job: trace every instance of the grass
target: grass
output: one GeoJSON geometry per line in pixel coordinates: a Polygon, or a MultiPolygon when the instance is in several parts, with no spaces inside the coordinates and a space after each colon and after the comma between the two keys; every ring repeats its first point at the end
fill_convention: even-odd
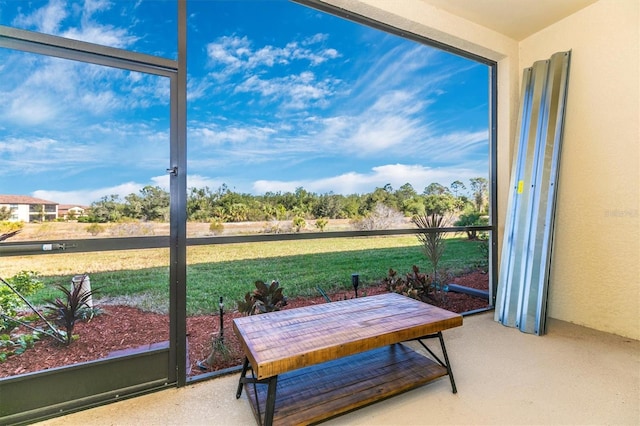
{"type": "MultiPolygon", "coordinates": [[[[360,292],[366,292],[366,285],[374,285],[387,275],[388,269],[392,268],[401,273],[409,272],[414,264],[426,272],[431,268],[415,236],[394,236],[388,237],[325,239],[233,244],[189,247],[187,254],[187,310],[189,315],[216,312],[219,296],[224,297],[226,307],[232,307],[248,291],[253,290],[253,282],[259,279],[264,281],[279,280],[287,297],[319,295],[315,287],[320,286],[326,291],[337,290],[351,290],[351,273],[360,274],[360,292]]],[[[56,295],[54,284],[68,282],[73,275],[86,272],[90,274],[92,286],[99,289],[98,298],[108,298],[115,302],[134,305],[146,310],[168,313],[169,301],[169,249],[150,249],[145,250],[13,257],[10,265],[5,265],[9,259],[3,260],[2,271],[6,278],[22,270],[37,270],[47,286],[32,297],[33,303],[39,304],[56,295]]],[[[455,273],[463,272],[484,262],[478,243],[461,238],[449,238],[440,267],[455,273]]]]}

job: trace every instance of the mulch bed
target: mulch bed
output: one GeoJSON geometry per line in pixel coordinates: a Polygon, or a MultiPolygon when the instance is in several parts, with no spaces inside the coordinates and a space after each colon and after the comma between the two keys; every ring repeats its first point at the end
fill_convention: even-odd
{"type": "MultiPolygon", "coordinates": [[[[5,362],[0,362],[0,377],[7,377],[144,350],[161,345],[169,339],[169,320],[167,315],[146,312],[134,307],[118,305],[100,305],[103,313],[87,322],[78,322],[73,332],[81,337],[66,347],[49,338],[44,338],[22,354],[8,357],[5,362]]],[[[232,319],[242,315],[237,312],[225,312],[223,322],[225,353],[216,352],[216,360],[211,368],[204,370],[197,366],[197,362],[206,359],[211,352],[213,342],[219,334],[219,318],[217,314],[187,317],[188,349],[188,376],[240,365],[243,359],[242,351],[232,328],[232,319]]],[[[464,294],[449,292],[442,307],[451,311],[461,313],[489,307],[486,300],[464,294]]],[[[484,290],[488,290],[488,274],[476,271],[456,278],[451,282],[469,287],[484,290]]],[[[322,296],[310,298],[290,298],[284,310],[314,304],[327,303],[322,296]]],[[[369,296],[386,292],[383,285],[359,289],[359,295],[369,296]]],[[[335,301],[353,297],[353,292],[342,291],[328,294],[331,300],[335,301]]]]}

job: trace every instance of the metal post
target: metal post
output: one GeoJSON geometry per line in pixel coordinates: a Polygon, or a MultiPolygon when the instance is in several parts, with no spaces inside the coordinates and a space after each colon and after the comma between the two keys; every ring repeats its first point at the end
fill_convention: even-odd
{"type": "Polygon", "coordinates": [[[355,298],[359,297],[358,296],[359,277],[359,274],[352,274],[351,277],[352,281],[352,285],[354,289],[355,293],[355,298]]]}
{"type": "Polygon", "coordinates": [[[223,323],[224,317],[223,319],[224,312],[223,314],[224,307],[223,302],[223,298],[224,297],[220,296],[219,301],[219,314],[220,326],[219,339],[220,343],[224,343],[224,327],[223,323]]]}

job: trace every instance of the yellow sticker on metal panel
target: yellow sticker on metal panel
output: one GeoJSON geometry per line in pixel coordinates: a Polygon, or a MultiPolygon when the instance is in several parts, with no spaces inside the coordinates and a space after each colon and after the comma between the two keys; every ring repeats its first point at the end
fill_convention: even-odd
{"type": "Polygon", "coordinates": [[[518,181],[517,193],[520,194],[523,192],[524,186],[524,182],[525,181],[522,180],[518,181]]]}

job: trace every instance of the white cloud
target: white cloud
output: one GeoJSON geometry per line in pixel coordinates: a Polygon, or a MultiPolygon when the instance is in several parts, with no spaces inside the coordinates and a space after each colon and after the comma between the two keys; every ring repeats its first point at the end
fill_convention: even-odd
{"type": "Polygon", "coordinates": [[[488,167],[489,155],[488,134],[488,130],[474,131],[470,131],[459,130],[430,137],[424,141],[419,143],[414,146],[415,152],[424,153],[425,157],[430,163],[449,164],[458,164],[465,161],[483,161],[486,167],[488,167]]]}
{"type": "Polygon", "coordinates": [[[325,33],[317,33],[313,35],[309,37],[308,37],[301,42],[301,44],[306,46],[318,43],[321,43],[328,40],[329,38],[329,34],[325,33]]]}
{"type": "Polygon", "coordinates": [[[118,195],[122,201],[124,197],[132,193],[138,193],[145,185],[133,182],[127,182],[114,186],[91,189],[82,189],[70,191],[59,191],[37,190],[32,193],[32,196],[56,202],[62,204],[70,204],[89,205],[93,202],[98,201],[105,196],[118,195]]]}
{"type": "Polygon", "coordinates": [[[357,128],[354,133],[347,140],[346,147],[351,151],[362,155],[395,149],[400,145],[406,145],[414,141],[423,139],[426,135],[426,131],[423,127],[423,123],[416,119],[412,119],[399,115],[384,115],[379,117],[373,117],[359,123],[357,128]]]}
{"type": "Polygon", "coordinates": [[[164,190],[165,191],[169,192],[170,190],[170,177],[169,173],[166,174],[153,177],[150,179],[151,183],[150,185],[153,186],[157,186],[164,190]]]}
{"type": "Polygon", "coordinates": [[[296,188],[301,187],[301,186],[308,190],[304,185],[305,181],[289,181],[267,180],[259,180],[255,181],[252,187],[254,193],[259,194],[263,194],[267,192],[294,192],[296,188]]]}
{"type": "Polygon", "coordinates": [[[220,63],[234,70],[241,68],[248,59],[247,59],[251,52],[250,43],[247,37],[235,37],[223,36],[213,43],[208,44],[206,47],[209,60],[214,64],[220,63]]]}
{"type": "Polygon", "coordinates": [[[292,168],[297,161],[312,165],[315,158],[329,159],[350,157],[365,161],[387,159],[401,162],[421,158],[428,164],[459,164],[472,159],[486,160],[488,153],[482,154],[487,148],[487,132],[458,130],[451,133],[443,133],[420,118],[424,115],[424,104],[410,95],[398,91],[380,97],[380,101],[356,115],[330,116],[326,118],[319,116],[287,117],[287,121],[273,122],[270,127],[244,124],[240,122],[215,124],[190,122],[189,139],[193,164],[201,174],[206,166],[229,170],[239,165],[256,164],[268,164],[275,160],[292,168]],[[218,159],[214,163],[203,159],[212,156],[218,159]]]}
{"type": "Polygon", "coordinates": [[[335,176],[311,180],[298,179],[289,181],[279,180],[259,180],[253,183],[253,191],[258,194],[262,194],[266,192],[292,192],[298,187],[303,187],[308,191],[321,194],[331,192],[346,195],[357,193],[361,194],[371,192],[377,187],[384,187],[387,183],[396,189],[409,182],[419,194],[428,184],[436,182],[448,187],[452,181],[459,180],[466,181],[471,178],[479,176],[478,172],[472,168],[468,168],[463,165],[458,167],[436,168],[426,167],[421,165],[389,164],[371,168],[369,173],[348,172],[335,176]]]}
{"type": "Polygon", "coordinates": [[[28,15],[20,14],[13,20],[13,25],[48,34],[57,35],[68,38],[108,46],[122,48],[130,46],[139,40],[138,36],[133,35],[125,28],[118,28],[111,25],[103,25],[93,20],[94,13],[108,11],[114,6],[113,2],[102,0],[85,0],[81,7],[70,7],[72,13],[80,16],[79,27],[70,27],[63,31],[61,30],[63,23],[69,16],[67,3],[60,0],[50,0],[47,4],[28,15]]]}
{"type": "Polygon", "coordinates": [[[210,93],[211,88],[214,87],[214,83],[205,77],[206,78],[197,78],[190,75],[187,81],[187,94],[188,102],[191,103],[202,99],[207,97],[210,93]]]}
{"type": "Polygon", "coordinates": [[[169,144],[169,112],[168,79],[54,58],[9,54],[7,78],[0,82],[0,110],[7,113],[0,115],[0,176],[13,176],[17,174],[36,181],[44,176],[54,176],[62,181],[101,169],[117,170],[131,168],[149,169],[168,162],[169,144]],[[164,117],[155,110],[151,119],[130,121],[133,116],[141,116],[142,109],[165,104],[164,117]]]}
{"type": "Polygon", "coordinates": [[[201,123],[200,125],[194,123],[193,127],[189,127],[189,136],[194,142],[206,145],[214,145],[235,144],[244,148],[234,148],[240,150],[247,147],[247,145],[252,146],[259,142],[263,142],[276,132],[273,128],[256,126],[239,126],[233,125],[225,126],[201,123]]]}
{"type": "Polygon", "coordinates": [[[54,120],[58,117],[60,111],[69,107],[63,102],[67,97],[65,92],[73,89],[70,83],[70,74],[68,64],[56,59],[45,59],[34,62],[26,58],[21,61],[12,61],[8,73],[19,73],[21,80],[10,82],[16,85],[4,85],[0,99],[0,104],[6,112],[4,119],[20,124],[31,126],[54,120]]]}
{"type": "Polygon", "coordinates": [[[359,93],[363,99],[368,99],[371,95],[375,96],[381,92],[370,88],[384,88],[391,90],[408,87],[418,88],[424,92],[438,85],[444,77],[428,65],[437,53],[437,51],[418,44],[403,43],[381,54],[377,53],[369,57],[371,62],[367,62],[361,73],[357,75],[353,85],[354,92],[359,93]]]}
{"type": "Polygon", "coordinates": [[[6,112],[0,119],[1,124],[10,123],[15,125],[34,126],[38,125],[42,128],[53,128],[63,133],[67,130],[71,132],[83,123],[95,117],[105,117],[124,112],[128,117],[133,110],[159,105],[166,105],[166,116],[169,116],[169,82],[167,78],[113,69],[96,65],[79,63],[55,58],[42,57],[34,58],[22,55],[16,55],[9,58],[10,68],[6,72],[8,76],[7,80],[0,82],[0,108],[6,112]]]}
{"type": "MultiPolygon", "coordinates": [[[[219,179],[216,179],[196,174],[192,175],[187,174],[187,188],[201,188],[208,187],[213,190],[214,190],[221,186],[224,182],[219,179]]],[[[167,174],[152,177],[148,185],[157,186],[168,192],[170,191],[170,176],[167,172],[167,174]]]]}
{"type": "Polygon", "coordinates": [[[103,92],[86,92],[81,95],[78,100],[79,104],[88,108],[92,109],[94,113],[100,115],[118,108],[119,99],[118,99],[116,94],[110,91],[103,92]]]}
{"type": "Polygon", "coordinates": [[[223,36],[208,44],[206,48],[210,66],[219,70],[216,76],[223,79],[234,73],[249,71],[262,67],[271,68],[278,64],[285,65],[297,60],[305,61],[312,66],[317,66],[327,61],[341,56],[337,49],[318,47],[313,49],[309,47],[324,42],[329,37],[324,34],[317,34],[300,42],[294,41],[288,43],[283,47],[268,45],[254,49],[253,43],[245,36],[223,36]]]}
{"type": "MultiPolygon", "coordinates": [[[[169,192],[170,176],[168,174],[151,177],[147,183],[134,182],[132,181],[112,186],[90,189],[82,189],[67,191],[43,190],[37,190],[32,192],[31,196],[56,202],[60,204],[67,204],[88,205],[101,199],[112,195],[116,195],[123,201],[128,194],[139,194],[140,190],[148,185],[157,186],[165,191],[169,192]]],[[[208,187],[214,191],[224,183],[218,179],[213,179],[199,175],[187,175],[187,188],[201,188],[208,187]]]]}
{"type": "Polygon", "coordinates": [[[41,131],[56,137],[32,136],[23,131],[16,132],[22,136],[17,137],[8,135],[0,138],[0,177],[17,175],[32,179],[49,179],[52,175],[61,180],[81,176],[86,173],[103,174],[106,169],[111,172],[126,171],[134,169],[142,171],[151,170],[162,171],[168,163],[169,153],[169,128],[156,128],[155,123],[149,122],[140,122],[104,121],[97,124],[87,124],[76,129],[71,128],[64,131],[41,131]]]}
{"type": "Polygon", "coordinates": [[[267,102],[279,102],[279,107],[286,109],[306,109],[312,105],[317,106],[326,106],[328,100],[335,92],[335,87],[339,85],[340,81],[336,79],[325,79],[317,82],[315,75],[309,71],[305,71],[300,74],[268,79],[263,79],[255,75],[249,77],[235,88],[235,93],[250,92],[258,92],[267,102]]]}
{"type": "Polygon", "coordinates": [[[83,11],[86,15],[91,16],[96,12],[108,10],[111,8],[112,4],[109,0],[84,0],[83,11]]]}
{"type": "Polygon", "coordinates": [[[38,98],[33,94],[24,93],[19,96],[12,99],[6,113],[5,118],[16,123],[27,126],[34,126],[52,120],[56,117],[58,109],[58,105],[53,102],[53,100],[44,95],[38,98]]]}
{"type": "Polygon", "coordinates": [[[60,0],[52,0],[47,4],[30,15],[18,15],[14,20],[13,25],[20,27],[32,28],[40,32],[48,34],[57,34],[62,22],[67,16],[65,9],[66,7],[66,3],[60,0]]]}
{"type": "Polygon", "coordinates": [[[51,138],[36,137],[30,138],[18,138],[10,137],[0,140],[0,176],[13,176],[17,175],[25,176],[36,173],[70,173],[75,174],[86,169],[98,161],[96,157],[100,157],[99,152],[86,145],[75,145],[51,138]]]}
{"type": "Polygon", "coordinates": [[[45,151],[47,148],[56,144],[55,140],[48,138],[21,139],[17,138],[8,138],[4,140],[0,140],[0,153],[7,155],[13,155],[36,151],[45,151]]]}
{"type": "Polygon", "coordinates": [[[308,119],[306,125],[312,129],[308,135],[309,139],[323,141],[323,149],[337,153],[346,153],[363,157],[390,151],[409,152],[410,147],[428,139],[433,131],[424,119],[424,108],[426,104],[417,97],[407,92],[397,91],[390,91],[379,96],[374,104],[360,106],[361,110],[354,110],[352,115],[337,115],[332,117],[308,119]]]}
{"type": "Polygon", "coordinates": [[[187,188],[197,188],[199,189],[207,187],[211,190],[214,191],[220,187],[225,182],[219,179],[215,179],[204,176],[198,175],[187,175],[187,188]]]}
{"type": "Polygon", "coordinates": [[[369,110],[372,113],[386,114],[390,113],[408,115],[419,114],[427,103],[421,97],[417,92],[411,92],[406,88],[402,90],[394,90],[382,91],[369,110]]]}
{"type": "Polygon", "coordinates": [[[134,44],[139,38],[133,35],[129,34],[128,30],[121,28],[116,28],[110,25],[103,25],[93,22],[88,22],[83,24],[81,28],[71,28],[59,35],[68,38],[116,48],[125,48],[134,44]]]}

